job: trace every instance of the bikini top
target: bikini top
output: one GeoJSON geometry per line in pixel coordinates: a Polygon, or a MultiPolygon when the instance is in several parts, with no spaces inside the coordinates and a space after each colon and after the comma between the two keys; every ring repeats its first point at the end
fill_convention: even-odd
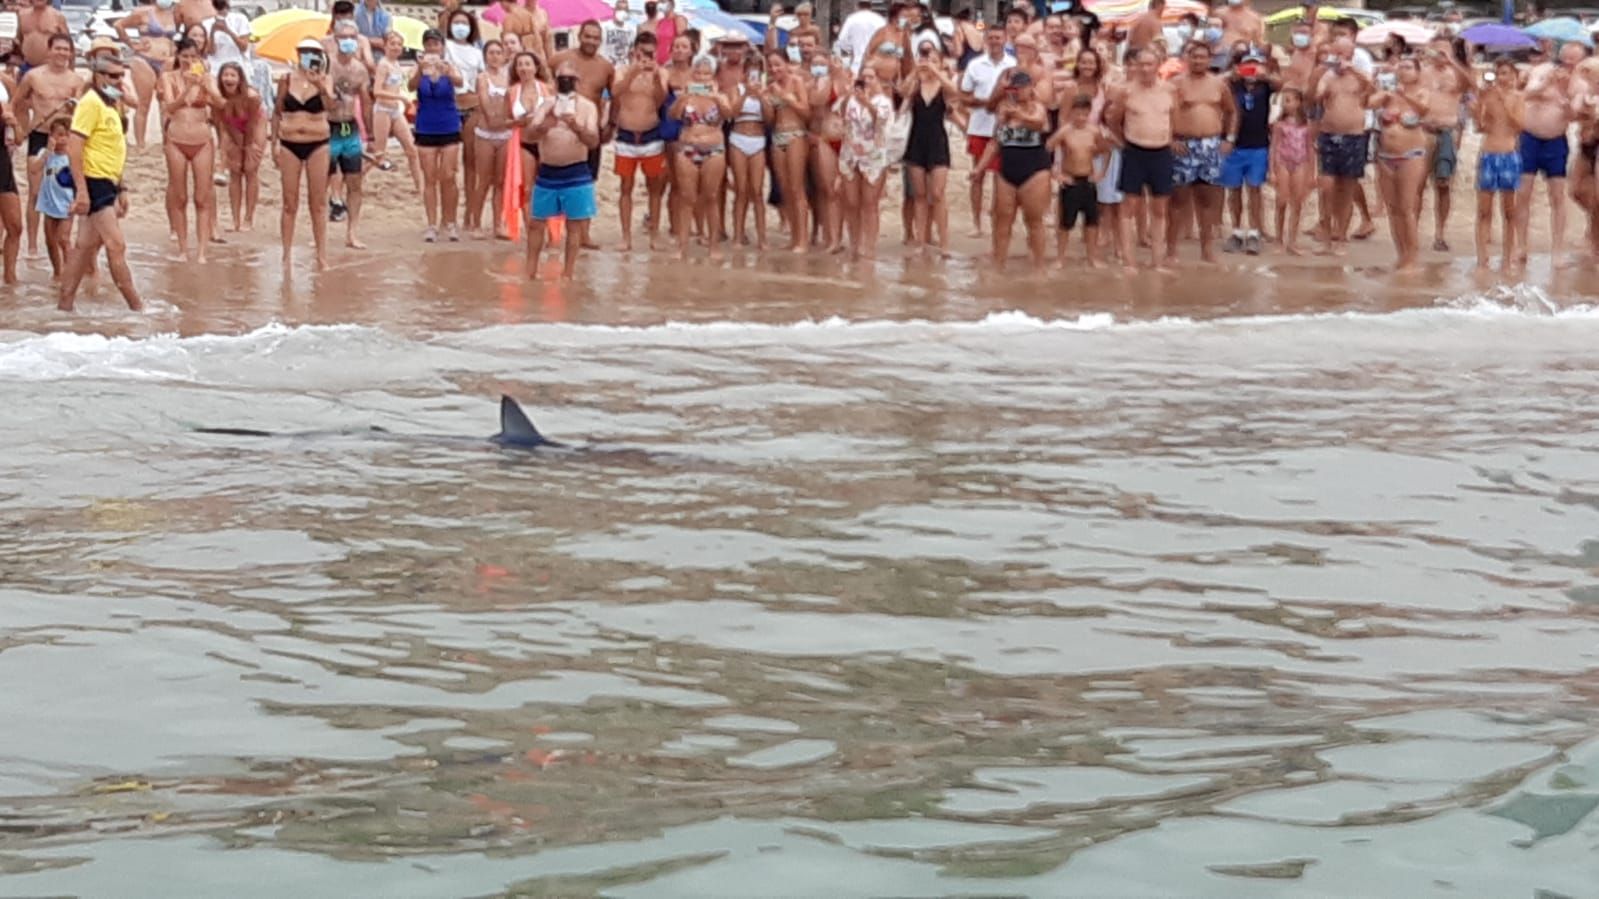
{"type": "Polygon", "coordinates": [[[301,112],[315,115],[324,113],[326,109],[322,93],[319,91],[307,100],[302,100],[294,95],[290,89],[284,92],[282,109],[284,113],[292,113],[301,112]]]}
{"type": "Polygon", "coordinates": [[[996,138],[1001,147],[1038,147],[1043,145],[1043,135],[1041,131],[1021,126],[1012,126],[1008,125],[1000,127],[997,131],[996,138]]]}
{"type": "Polygon", "coordinates": [[[497,97],[507,96],[509,89],[509,85],[500,86],[494,84],[491,79],[488,84],[488,92],[490,96],[497,97]]]}
{"type": "Polygon", "coordinates": [[[686,128],[698,125],[706,125],[715,126],[721,123],[721,113],[720,106],[713,101],[705,112],[698,112],[686,103],[683,113],[682,120],[686,128]]]}
{"type": "Polygon", "coordinates": [[[751,122],[759,122],[763,120],[759,98],[747,96],[743,101],[738,114],[734,119],[734,123],[751,122]]]}
{"type": "Polygon", "coordinates": [[[884,42],[877,47],[875,52],[881,55],[899,57],[903,57],[903,47],[897,44],[884,42]]]}
{"type": "Polygon", "coordinates": [[[152,14],[147,19],[147,24],[144,30],[144,35],[149,38],[165,37],[172,33],[158,22],[152,14]]]}

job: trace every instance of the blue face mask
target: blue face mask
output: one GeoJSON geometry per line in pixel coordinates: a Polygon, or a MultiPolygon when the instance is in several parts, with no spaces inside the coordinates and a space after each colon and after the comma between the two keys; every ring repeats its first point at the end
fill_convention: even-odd
{"type": "Polygon", "coordinates": [[[1214,43],[1220,40],[1223,35],[1223,29],[1215,27],[1208,27],[1204,33],[1204,38],[1207,43],[1214,43]]]}
{"type": "Polygon", "coordinates": [[[337,42],[337,46],[341,53],[348,54],[354,54],[359,46],[355,38],[340,38],[337,42]]]}
{"type": "Polygon", "coordinates": [[[108,102],[113,104],[119,102],[122,98],[123,94],[119,88],[112,85],[106,85],[99,88],[102,97],[108,102]]]}
{"type": "Polygon", "coordinates": [[[463,41],[467,40],[472,30],[468,24],[457,22],[450,25],[450,30],[452,37],[458,41],[463,41]]]}
{"type": "Polygon", "coordinates": [[[825,64],[814,64],[810,67],[810,71],[813,77],[818,78],[827,76],[829,72],[829,67],[825,64]]]}

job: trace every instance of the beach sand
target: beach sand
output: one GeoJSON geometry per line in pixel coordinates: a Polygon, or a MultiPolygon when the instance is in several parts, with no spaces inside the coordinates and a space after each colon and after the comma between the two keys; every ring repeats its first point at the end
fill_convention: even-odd
{"type": "MultiPolygon", "coordinates": [[[[672,250],[619,252],[616,179],[608,152],[599,185],[600,213],[593,232],[603,249],[584,252],[576,282],[560,283],[557,258],[546,254],[542,281],[522,278],[522,245],[500,241],[422,242],[422,207],[401,164],[392,172],[369,171],[360,236],[369,249],[346,249],[343,223],[329,223],[329,272],[312,273],[309,218],[302,207],[294,266],[284,273],[279,263],[279,174],[269,161],[253,233],[226,233],[206,265],[173,261],[164,208],[165,166],[158,147],[130,151],[127,181],[134,190],[126,226],[135,278],[153,308],[144,318],[127,315],[109,282],[85,289],[76,317],[55,313],[47,260],[23,259],[23,285],[0,296],[0,309],[14,325],[31,330],[245,331],[274,320],[291,323],[386,322],[437,330],[497,321],[572,320],[618,324],[722,320],[788,321],[829,318],[968,318],[1014,310],[1047,319],[1106,313],[1127,319],[1398,309],[1493,293],[1566,304],[1585,300],[1591,265],[1555,270],[1548,254],[1548,212],[1540,184],[1533,212],[1532,260],[1522,285],[1473,269],[1475,136],[1469,137],[1456,177],[1447,253],[1431,251],[1431,190],[1422,217],[1423,270],[1402,276],[1391,274],[1394,253],[1383,218],[1371,239],[1352,243],[1349,257],[1290,256],[1271,249],[1259,256],[1224,255],[1216,267],[1201,264],[1196,240],[1183,246],[1181,269],[1172,275],[1148,271],[1147,251],[1139,251],[1139,273],[1085,268],[1075,234],[1072,261],[1063,269],[1054,265],[1055,230],[1047,236],[1052,267],[1044,273],[1031,272],[1019,220],[1007,272],[992,271],[988,238],[969,239],[968,162],[960,158],[948,188],[953,259],[929,259],[906,250],[901,239],[899,173],[890,172],[878,260],[857,262],[838,256],[728,246],[726,260],[713,263],[697,245],[685,263],[672,250]]],[[[1567,249],[1574,252],[1584,238],[1585,220],[1572,206],[1567,249]]],[[[784,241],[775,209],[768,208],[769,241],[784,241]]],[[[230,222],[224,190],[218,188],[219,222],[230,222]]],[[[645,206],[640,184],[634,211],[641,219],[645,206]]],[[[635,228],[635,247],[646,246],[641,224],[635,228]]],[[[1375,199],[1375,178],[1366,179],[1367,192],[1375,199]]],[[[1313,223],[1314,198],[1303,219],[1313,223]]],[[[396,146],[389,158],[404,164],[396,146]]]]}

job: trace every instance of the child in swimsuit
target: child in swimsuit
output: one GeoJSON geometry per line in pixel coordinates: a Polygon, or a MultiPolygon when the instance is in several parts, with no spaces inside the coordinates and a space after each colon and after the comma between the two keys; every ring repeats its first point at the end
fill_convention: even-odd
{"type": "Polygon", "coordinates": [[[1302,92],[1296,88],[1285,88],[1281,95],[1280,117],[1272,127],[1271,148],[1271,172],[1276,195],[1275,217],[1278,242],[1288,254],[1299,255],[1298,238],[1303,207],[1314,181],[1315,173],[1311,152],[1311,129],[1302,92]]]}

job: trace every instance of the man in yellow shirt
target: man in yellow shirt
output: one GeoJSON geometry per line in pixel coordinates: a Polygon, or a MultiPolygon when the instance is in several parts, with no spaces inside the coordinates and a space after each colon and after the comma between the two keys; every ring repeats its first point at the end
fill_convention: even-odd
{"type": "Polygon", "coordinates": [[[68,149],[71,175],[75,190],[71,213],[85,217],[79,228],[79,241],[65,268],[60,286],[58,309],[71,313],[82,278],[103,245],[106,249],[109,269],[113,280],[131,310],[141,311],[144,307],[136,291],[126,257],[126,244],[119,221],[127,212],[127,197],[121,185],[126,158],[126,143],[122,85],[126,69],[119,58],[97,57],[92,61],[92,88],[81,97],[73,114],[68,149]]]}

